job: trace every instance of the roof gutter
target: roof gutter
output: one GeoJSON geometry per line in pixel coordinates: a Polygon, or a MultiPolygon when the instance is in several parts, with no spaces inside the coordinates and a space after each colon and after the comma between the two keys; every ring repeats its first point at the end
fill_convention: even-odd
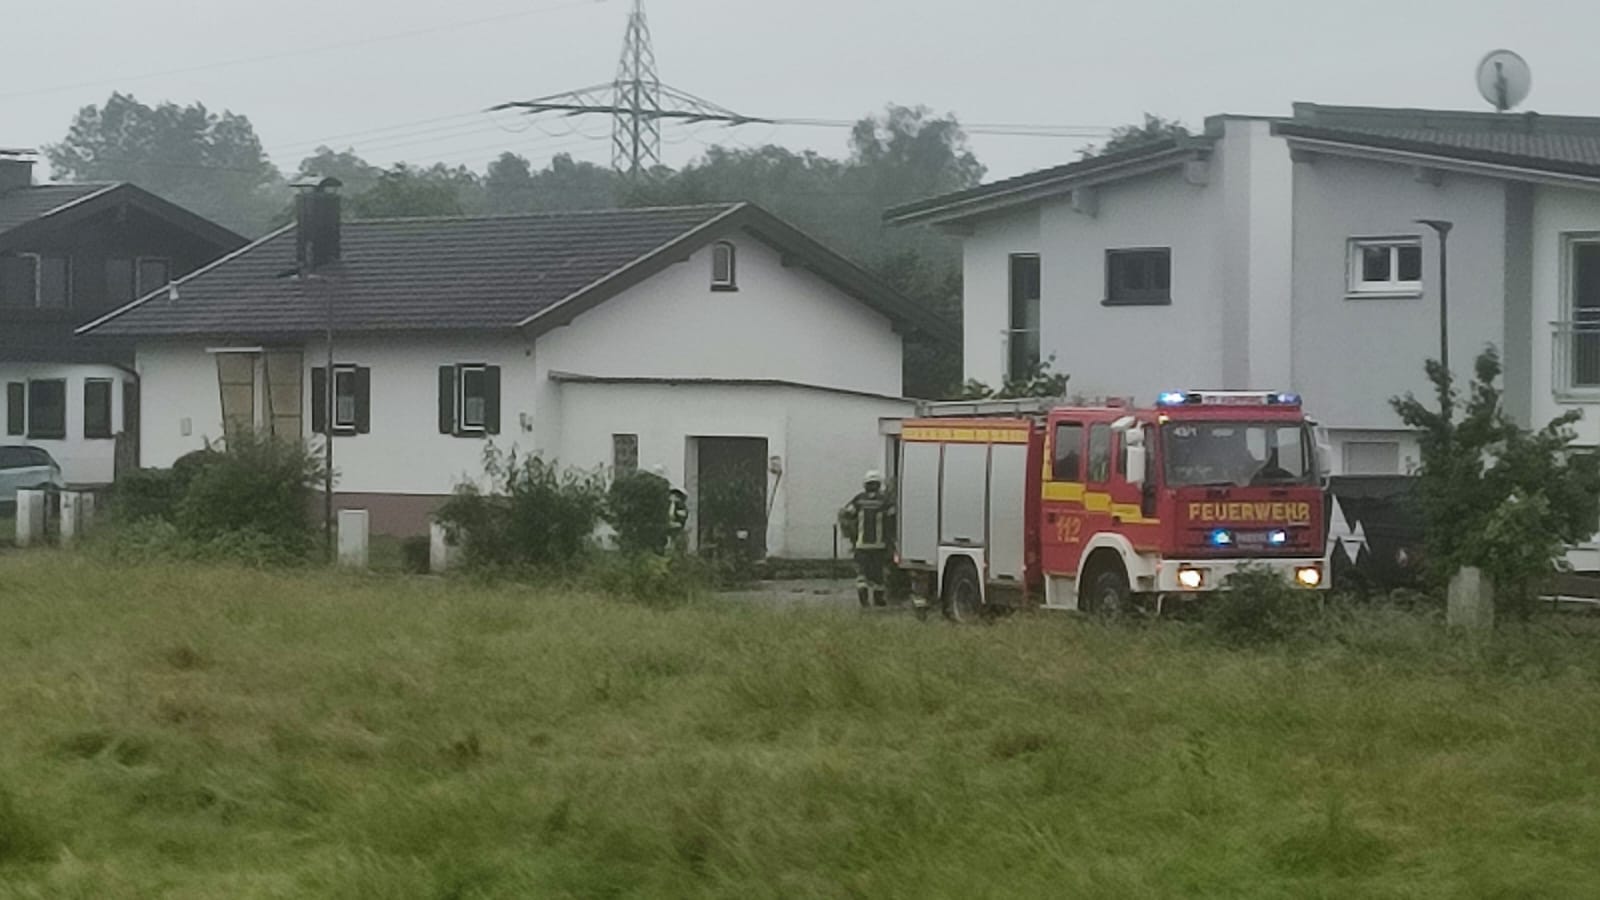
{"type": "Polygon", "coordinates": [[[1481,176],[1600,191],[1600,177],[1561,173],[1515,165],[1477,161],[1424,152],[1375,147],[1361,143],[1320,138],[1301,137],[1290,134],[1283,134],[1291,149],[1389,162],[1408,163],[1481,176]]]}
{"type": "Polygon", "coordinates": [[[906,206],[888,210],[884,216],[884,222],[889,225],[934,224],[952,222],[1009,207],[1055,196],[1077,188],[1090,187],[1164,170],[1204,156],[1209,148],[1191,146],[1179,146],[1157,153],[1086,171],[1062,174],[1057,177],[1001,189],[979,195],[924,207],[906,206]]]}

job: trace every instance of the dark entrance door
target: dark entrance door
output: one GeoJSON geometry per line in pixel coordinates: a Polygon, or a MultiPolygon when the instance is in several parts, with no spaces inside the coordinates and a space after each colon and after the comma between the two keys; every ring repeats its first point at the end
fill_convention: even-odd
{"type": "Polygon", "coordinates": [[[140,433],[140,397],[139,382],[130,378],[122,381],[123,428],[116,436],[114,447],[114,477],[118,477],[125,472],[138,468],[140,463],[139,437],[140,433]]]}
{"type": "Polygon", "coordinates": [[[766,438],[724,437],[699,437],[698,442],[697,502],[699,546],[707,549],[736,550],[747,559],[763,559],[766,555],[766,531],[768,448],[766,438]]]}

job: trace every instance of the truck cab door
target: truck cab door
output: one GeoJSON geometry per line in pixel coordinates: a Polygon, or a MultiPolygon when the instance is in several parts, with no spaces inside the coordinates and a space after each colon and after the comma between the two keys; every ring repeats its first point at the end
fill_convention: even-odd
{"type": "Polygon", "coordinates": [[[1082,420],[1055,419],[1050,422],[1046,437],[1046,454],[1041,507],[1042,520],[1040,531],[1041,567],[1046,574],[1076,577],[1086,536],[1084,465],[1088,429],[1082,420]]]}

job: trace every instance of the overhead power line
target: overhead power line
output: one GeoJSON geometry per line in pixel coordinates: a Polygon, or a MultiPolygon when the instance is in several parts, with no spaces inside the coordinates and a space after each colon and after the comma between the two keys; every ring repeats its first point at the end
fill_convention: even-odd
{"type": "Polygon", "coordinates": [[[581,6],[589,6],[604,3],[609,0],[569,0],[565,2],[491,16],[446,23],[422,28],[254,56],[131,75],[60,84],[22,90],[0,92],[0,100],[65,92],[91,87],[96,87],[252,64],[430,35],[547,14],[581,6]]]}

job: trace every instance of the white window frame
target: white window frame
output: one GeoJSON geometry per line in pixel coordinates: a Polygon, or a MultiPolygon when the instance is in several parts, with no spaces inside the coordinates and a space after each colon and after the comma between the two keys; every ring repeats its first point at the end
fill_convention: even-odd
{"type": "MultiPolygon", "coordinates": [[[[359,412],[359,395],[357,389],[357,372],[359,367],[354,364],[335,364],[332,368],[333,409],[329,411],[330,431],[341,434],[355,434],[358,426],[359,412]],[[339,379],[340,375],[348,375],[351,389],[347,396],[350,400],[350,415],[347,420],[339,415],[341,393],[339,389],[339,379]]],[[[326,398],[318,398],[318,402],[326,402],[326,398]]]]}
{"type": "Polygon", "coordinates": [[[1419,277],[1415,280],[1399,280],[1399,249],[1417,247],[1420,253],[1422,243],[1420,235],[1399,236],[1351,238],[1347,243],[1347,296],[1364,298],[1383,297],[1420,297],[1423,292],[1422,264],[1419,259],[1419,277]],[[1367,281],[1364,277],[1364,254],[1368,248],[1387,248],[1389,260],[1389,278],[1384,281],[1367,281]]]}
{"type": "Polygon", "coordinates": [[[712,246],[712,263],[711,286],[712,290],[731,291],[737,290],[737,247],[730,241],[717,241],[712,246]],[[719,271],[719,256],[725,252],[727,265],[725,275],[719,271]]]}
{"type": "Polygon", "coordinates": [[[470,423],[467,419],[467,406],[466,377],[469,372],[480,373],[486,387],[488,366],[484,364],[472,364],[468,365],[456,365],[456,430],[458,434],[478,435],[487,433],[487,392],[482,395],[482,416],[478,423],[470,423]]]}

